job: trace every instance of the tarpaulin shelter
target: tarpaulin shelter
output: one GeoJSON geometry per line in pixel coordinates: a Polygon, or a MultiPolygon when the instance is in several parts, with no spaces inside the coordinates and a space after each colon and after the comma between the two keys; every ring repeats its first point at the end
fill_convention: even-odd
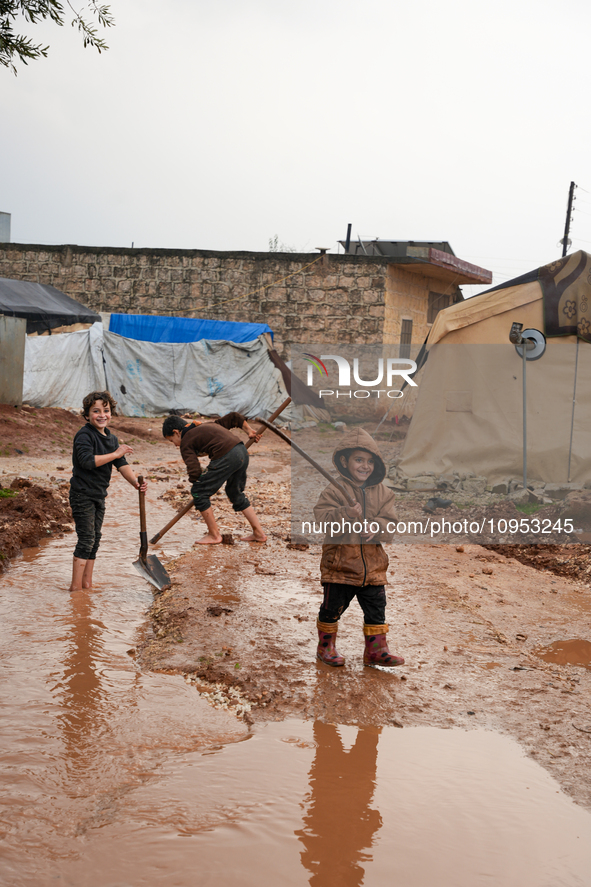
{"type": "Polygon", "coordinates": [[[91,390],[109,389],[118,403],[118,412],[130,416],[162,416],[173,410],[196,412],[206,415],[221,415],[234,409],[251,417],[266,417],[288,397],[281,372],[270,359],[268,345],[264,335],[246,342],[202,339],[196,342],[151,342],[125,337],[104,329],[102,323],[96,323],[90,329],[56,336],[26,339],[23,399],[34,406],[80,409],[82,397],[91,390]]]}
{"type": "Polygon", "coordinates": [[[26,329],[27,334],[49,332],[60,327],[82,324],[91,324],[101,320],[99,315],[52,286],[28,281],[0,278],[0,314],[13,317],[24,318],[27,324],[26,329]]]}
{"type": "Polygon", "coordinates": [[[510,325],[521,322],[524,329],[538,329],[548,337],[546,352],[538,360],[526,361],[527,476],[533,480],[555,482],[591,480],[591,334],[591,256],[581,251],[439,312],[426,343],[428,356],[420,378],[417,402],[398,468],[407,476],[469,471],[492,480],[521,476],[523,429],[523,361],[509,341],[510,325]]]}
{"type": "Polygon", "coordinates": [[[225,341],[240,343],[250,342],[267,333],[273,339],[273,333],[269,324],[235,322],[171,316],[126,314],[111,313],[109,323],[109,331],[128,338],[149,342],[177,343],[194,342],[202,340],[225,341]]]}

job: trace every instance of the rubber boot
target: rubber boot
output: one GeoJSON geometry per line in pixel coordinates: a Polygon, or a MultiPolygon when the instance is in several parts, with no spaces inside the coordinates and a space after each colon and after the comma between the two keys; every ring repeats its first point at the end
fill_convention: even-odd
{"type": "Polygon", "coordinates": [[[388,648],[386,636],[389,627],[388,624],[378,625],[365,625],[363,629],[365,637],[364,665],[399,666],[404,665],[404,658],[391,654],[388,648]]]}
{"type": "Polygon", "coordinates": [[[338,627],[338,623],[323,623],[318,620],[317,624],[319,640],[317,651],[317,658],[326,664],[333,667],[339,667],[345,665],[345,660],[337,651],[335,647],[335,643],[338,627]]]}

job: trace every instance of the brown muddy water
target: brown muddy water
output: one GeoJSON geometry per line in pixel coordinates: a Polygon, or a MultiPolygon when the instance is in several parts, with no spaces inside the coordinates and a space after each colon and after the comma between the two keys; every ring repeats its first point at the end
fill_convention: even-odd
{"type": "MultiPolygon", "coordinates": [[[[2,701],[0,882],[11,887],[45,887],[52,884],[79,887],[157,887],[308,885],[316,887],[378,887],[396,880],[410,887],[472,887],[501,884],[505,887],[574,887],[591,883],[591,816],[560,791],[558,784],[513,741],[492,732],[406,728],[355,727],[295,720],[268,723],[250,731],[226,713],[214,710],[182,677],[140,673],[128,651],[134,647],[153,593],[131,566],[139,547],[136,509],[127,489],[114,485],[108,504],[103,543],[96,568],[96,589],[71,595],[66,592],[74,540],[71,535],[26,552],[0,580],[3,614],[0,631],[2,701]]],[[[165,538],[157,554],[165,562],[188,548],[200,531],[187,519],[165,538]]],[[[161,526],[170,515],[158,502],[149,501],[149,530],[161,526]]]]}

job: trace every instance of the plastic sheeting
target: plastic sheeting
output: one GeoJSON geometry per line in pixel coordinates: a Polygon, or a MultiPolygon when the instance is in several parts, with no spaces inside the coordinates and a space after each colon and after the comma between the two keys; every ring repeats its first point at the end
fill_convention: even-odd
{"type": "Polygon", "coordinates": [[[196,342],[203,339],[239,343],[251,342],[266,332],[273,336],[271,328],[266,324],[210,320],[180,317],[149,315],[110,314],[109,332],[116,333],[127,338],[151,342],[181,343],[196,342]]]}
{"type": "Polygon", "coordinates": [[[0,314],[24,318],[27,320],[27,333],[41,333],[62,326],[72,325],[76,323],[92,323],[100,321],[100,316],[52,286],[28,281],[0,278],[0,314]]]}
{"type": "Polygon", "coordinates": [[[27,338],[25,352],[24,401],[35,406],[80,410],[83,397],[92,390],[109,389],[118,403],[118,413],[130,416],[155,416],[168,414],[172,410],[196,412],[206,415],[223,414],[235,410],[252,417],[269,415],[288,397],[281,373],[272,363],[264,337],[245,343],[203,340],[196,343],[171,344],[138,341],[104,331],[102,324],[94,324],[90,329],[48,337],[27,338]]]}
{"type": "Polygon", "coordinates": [[[55,407],[73,410],[81,410],[84,396],[94,390],[104,390],[106,385],[103,361],[103,328],[101,323],[94,323],[90,329],[44,337],[27,337],[25,344],[25,354],[23,388],[23,402],[36,407],[55,407]]]}
{"type": "Polygon", "coordinates": [[[175,344],[142,342],[121,337],[111,332],[104,332],[104,345],[107,383],[124,415],[151,416],[166,414],[171,410],[194,411],[207,415],[220,414],[235,410],[252,417],[259,415],[266,417],[287,397],[281,374],[269,359],[267,344],[262,336],[248,343],[237,343],[203,340],[196,343],[175,344]]]}

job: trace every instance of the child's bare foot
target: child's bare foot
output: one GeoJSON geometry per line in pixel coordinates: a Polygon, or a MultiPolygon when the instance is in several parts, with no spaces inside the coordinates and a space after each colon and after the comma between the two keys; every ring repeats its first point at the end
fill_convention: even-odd
{"type": "Polygon", "coordinates": [[[222,541],[222,535],[216,536],[212,535],[208,533],[196,542],[196,544],[220,544],[222,541]]]}
{"type": "Polygon", "coordinates": [[[241,541],[254,542],[263,543],[267,541],[267,536],[263,533],[254,532],[247,536],[241,537],[241,541]]]}

